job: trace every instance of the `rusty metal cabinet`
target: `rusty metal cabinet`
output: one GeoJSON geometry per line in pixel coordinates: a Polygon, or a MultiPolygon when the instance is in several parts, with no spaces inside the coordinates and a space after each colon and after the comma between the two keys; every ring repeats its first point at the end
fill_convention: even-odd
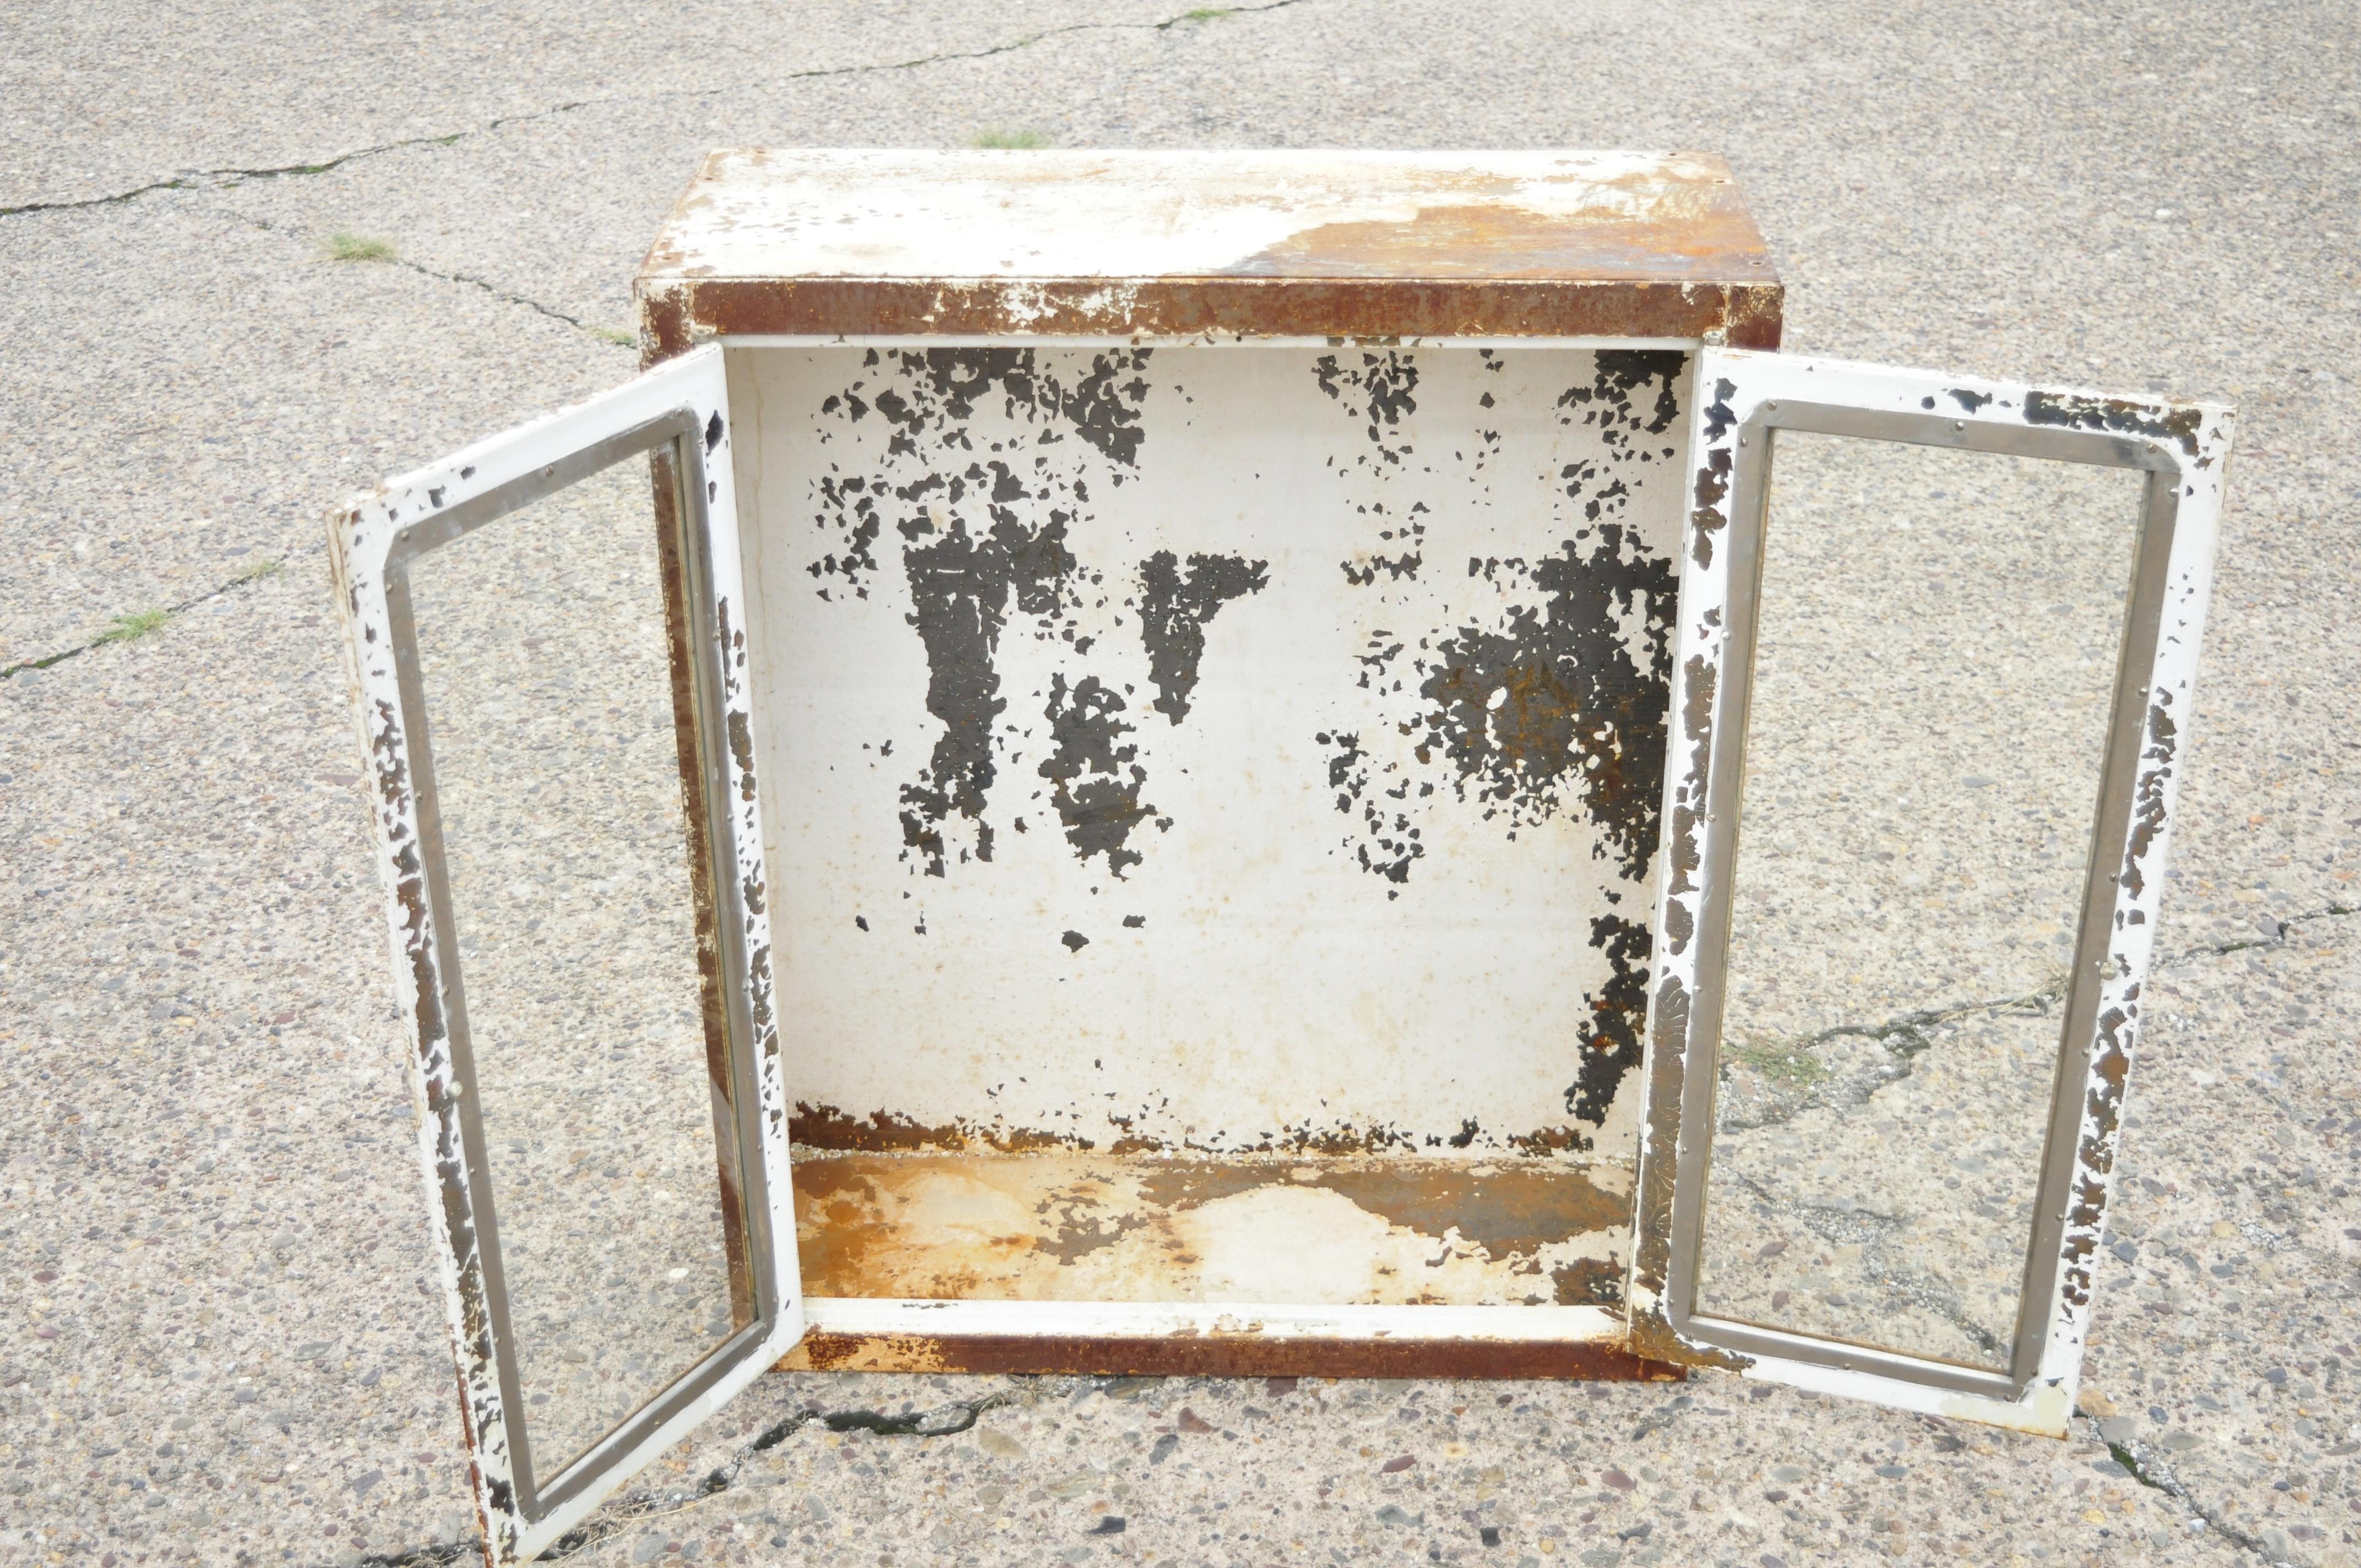
{"type": "MultiPolygon", "coordinates": [[[[2094,843],[2153,862],[2174,777],[2169,705],[2192,671],[2227,413],[1778,356],[1782,291],[1727,166],[1711,157],[1577,153],[923,153],[740,151],[708,159],[651,249],[637,283],[647,373],[635,384],[390,483],[333,521],[395,935],[473,1441],[496,1554],[527,1557],[768,1364],[869,1369],[1667,1377],[1701,1360],[1901,1404],[2059,1431],[2070,1400],[2154,878],[2095,873],[2058,1001],[2065,1025],[2019,1332],[1986,1367],[1704,1312],[1695,1281],[1738,786],[1773,429],[2138,469],[2145,519],[2094,843]],[[431,553],[644,453],[653,458],[664,645],[638,678],[674,719],[686,861],[670,940],[694,959],[730,1323],[535,1486],[523,1327],[493,1235],[505,1146],[483,1129],[459,971],[474,962],[425,738],[435,674],[410,576],[431,553]]],[[[491,616],[478,667],[526,668],[491,616]]],[[[602,859],[594,905],[630,881],[602,859]]]]}

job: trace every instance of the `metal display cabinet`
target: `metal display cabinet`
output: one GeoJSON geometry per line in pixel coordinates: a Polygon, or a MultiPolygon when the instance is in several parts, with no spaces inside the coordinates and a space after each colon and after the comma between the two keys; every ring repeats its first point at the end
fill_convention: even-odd
{"type": "Polygon", "coordinates": [[[670,217],[637,280],[646,372],[633,382],[358,497],[333,523],[453,1330],[492,1558],[528,1559],[763,1368],[1671,1378],[1702,1362],[1898,1405],[2059,1433],[2070,1407],[2208,580],[2228,413],[1776,356],[1783,293],[1727,167],[1711,157],[1584,154],[750,152],[714,154],[670,217]],[[2021,1216],[1990,1247],[2015,1270],[2015,1318],[1966,1345],[1791,1321],[1741,1299],[1773,1240],[1708,1268],[1708,1148],[1762,1053],[1724,1028],[1774,941],[1732,904],[1750,884],[1774,889],[1784,785],[1763,784],[1762,873],[1736,875],[1739,801],[1777,725],[1764,553],[1773,458],[1809,437],[2126,474],[2137,495],[2126,569],[2077,560],[2065,570],[2122,614],[2097,682],[2103,756],[2074,809],[2089,852],[2050,988],[1982,1009],[2051,1039],[2021,1216]]]}

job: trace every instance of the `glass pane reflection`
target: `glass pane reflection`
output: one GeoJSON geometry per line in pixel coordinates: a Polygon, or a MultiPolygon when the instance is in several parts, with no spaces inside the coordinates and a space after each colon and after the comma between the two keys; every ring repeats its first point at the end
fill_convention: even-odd
{"type": "Polygon", "coordinates": [[[504,516],[412,562],[411,595],[478,1099],[534,1472],[543,1484],[730,1336],[732,1321],[659,573],[645,460],[635,458],[504,516]]]}
{"type": "Polygon", "coordinates": [[[1698,1311],[2004,1371],[2010,1361],[2095,800],[2144,476],[2130,471],[1781,431],[1775,438],[1722,1032],[1723,1049],[1699,1274],[1698,1311]]]}

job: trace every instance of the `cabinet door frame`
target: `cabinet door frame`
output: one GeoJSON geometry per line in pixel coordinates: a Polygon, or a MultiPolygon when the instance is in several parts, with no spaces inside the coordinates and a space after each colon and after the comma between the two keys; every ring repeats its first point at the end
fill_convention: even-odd
{"type": "Polygon", "coordinates": [[[603,395],[484,441],[359,496],[330,516],[331,555],[362,737],[401,1007],[411,1024],[410,1080],[420,1115],[420,1149],[488,1562],[527,1562],[558,1540],[625,1481],[753,1381],[802,1338],[805,1324],[795,1240],[757,787],[748,735],[752,716],[728,400],[720,350],[710,347],[668,362],[603,395]],[[729,1337],[588,1449],[554,1471],[533,1463],[503,1278],[492,1178],[479,1118],[434,783],[432,750],[407,586],[409,562],[576,481],[646,454],[651,459],[668,635],[668,676],[678,730],[707,1044],[735,1325],[729,1337]]]}
{"type": "Polygon", "coordinates": [[[1913,1410],[2064,1435],[2079,1377],[2127,1070],[2136,1047],[2208,597],[2233,414],[2218,406],[2107,396],[1790,356],[1708,348],[1699,359],[1692,429],[1693,508],[1685,532],[1647,1059],[1630,1305],[1635,1350],[1669,1361],[1730,1366],[1752,1376],[1913,1410]],[[2011,1363],[2004,1373],[1698,1312],[1697,1299],[1719,1068],[1720,1020],[1771,464],[1780,429],[2130,468],[2147,475],[2032,1227],[2011,1363]]]}

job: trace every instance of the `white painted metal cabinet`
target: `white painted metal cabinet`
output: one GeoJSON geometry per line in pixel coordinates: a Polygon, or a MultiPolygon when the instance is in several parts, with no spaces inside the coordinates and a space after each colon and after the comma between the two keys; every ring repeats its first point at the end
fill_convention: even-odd
{"type": "MultiPolygon", "coordinates": [[[[417,1021],[424,1139],[495,1552],[528,1557],[760,1366],[1664,1377],[1702,1362],[2055,1431],[2070,1399],[2198,627],[2227,415],[1779,357],[1779,284],[1719,161],[1616,154],[926,154],[717,153],[659,236],[638,283],[650,372],[631,387],[388,485],[335,522],[402,983],[417,1021]],[[2143,486],[2136,569],[2075,560],[2064,575],[2125,601],[2103,759],[2079,806],[2094,870],[2048,999],[2063,1029],[2016,1321],[1990,1332],[1961,1305],[1962,1345],[1771,1313],[1715,1255],[1706,1153],[1766,1048],[1751,1036],[1722,1059],[1716,1011],[1790,940],[1734,892],[1751,662],[1819,633],[1763,632],[1773,433],[2132,470],[2143,486]],[[403,565],[652,452],[657,504],[575,512],[413,606],[403,565]],[[615,1362],[643,1406],[566,1392],[609,1325],[581,1311],[601,1288],[653,1322],[698,1283],[729,1311],[615,1362]],[[514,1191],[531,1290],[506,1290],[492,1208],[514,1191]],[[660,1109],[685,1051],[710,1095],[710,1126],[660,1109]],[[627,1157],[595,1094],[620,1079],[649,1106],[627,1157]],[[676,800],[651,786],[650,691],[671,717],[676,800]],[[499,1029],[474,1057],[459,974],[479,970],[499,1029]],[[428,719],[451,740],[463,808],[440,807],[428,719]],[[510,1063],[511,1089],[472,1089],[475,1059],[510,1063]],[[679,1191],[702,1148],[714,1203],[679,1191]],[[577,1355],[532,1369],[536,1332],[577,1355]],[[660,1238],[710,1236],[655,1271],[660,1238]]],[[[1850,1105],[1802,1032],[1779,1137],[1850,1105]]],[[[1771,1195],[1747,1224],[1822,1212],[1771,1195]]],[[[1827,492],[1865,505],[1877,485],[1839,472],[1827,492]]],[[[1995,928],[1993,963],[2030,940],[1995,928]]]]}

